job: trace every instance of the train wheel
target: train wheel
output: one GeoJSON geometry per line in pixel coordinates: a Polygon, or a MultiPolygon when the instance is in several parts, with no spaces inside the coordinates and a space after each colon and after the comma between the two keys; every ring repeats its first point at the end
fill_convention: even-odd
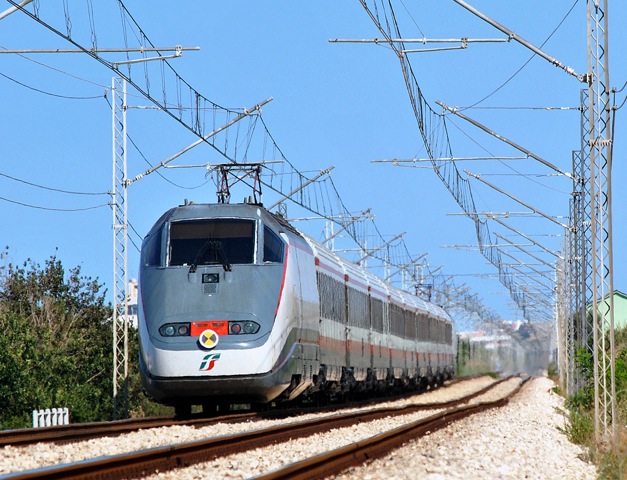
{"type": "Polygon", "coordinates": [[[420,391],[423,392],[427,391],[429,385],[428,381],[426,377],[421,377],[420,380],[420,391]]]}
{"type": "Polygon", "coordinates": [[[255,403],[251,403],[251,410],[261,413],[270,411],[271,404],[269,403],[253,402],[255,403]]]}
{"type": "Polygon", "coordinates": [[[215,415],[217,414],[218,404],[214,403],[204,403],[203,402],[202,407],[203,414],[208,415],[215,415]]]}
{"type": "Polygon", "coordinates": [[[187,404],[183,404],[185,405],[175,405],[174,408],[175,412],[175,416],[178,417],[187,418],[191,416],[192,406],[187,404]]]}
{"type": "Polygon", "coordinates": [[[320,391],[315,394],[314,399],[315,404],[319,407],[325,406],[329,406],[331,403],[331,397],[328,391],[324,390],[320,391]]]}

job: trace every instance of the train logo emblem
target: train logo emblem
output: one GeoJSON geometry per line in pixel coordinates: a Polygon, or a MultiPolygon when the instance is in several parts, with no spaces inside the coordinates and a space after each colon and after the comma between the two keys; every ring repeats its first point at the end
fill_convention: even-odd
{"type": "Polygon", "coordinates": [[[199,371],[208,371],[214,368],[215,364],[220,357],[219,353],[216,354],[212,353],[205,356],[200,366],[199,371]]]}
{"type": "Polygon", "coordinates": [[[202,332],[199,337],[199,342],[202,347],[209,349],[215,348],[219,341],[219,336],[214,330],[208,329],[202,332]]]}

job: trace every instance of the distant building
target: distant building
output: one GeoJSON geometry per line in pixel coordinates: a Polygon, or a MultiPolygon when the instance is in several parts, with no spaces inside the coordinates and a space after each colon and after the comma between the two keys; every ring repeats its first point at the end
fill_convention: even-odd
{"type": "Polygon", "coordinates": [[[127,310],[128,324],[137,330],[138,324],[138,283],[136,279],[131,279],[129,282],[128,289],[127,310]]]}
{"type": "MultiPolygon", "coordinates": [[[[627,295],[619,290],[614,290],[613,298],[614,314],[614,330],[627,327],[627,295]]],[[[609,305],[602,301],[599,301],[598,303],[600,312],[606,312],[609,305]]],[[[592,307],[592,304],[588,304],[588,310],[590,311],[592,307]]],[[[609,294],[604,297],[604,299],[608,299],[609,294]]]]}

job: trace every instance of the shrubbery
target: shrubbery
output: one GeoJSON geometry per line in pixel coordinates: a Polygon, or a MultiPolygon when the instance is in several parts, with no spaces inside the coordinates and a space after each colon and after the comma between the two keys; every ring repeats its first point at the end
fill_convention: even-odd
{"type": "MultiPolygon", "coordinates": [[[[110,420],[112,415],[112,307],[105,302],[106,291],[98,280],[82,275],[80,267],[65,271],[60,260],[53,256],[42,267],[29,259],[19,267],[10,263],[0,267],[0,377],[0,429],[28,427],[32,424],[32,410],[42,408],[69,407],[71,423],[110,420]]],[[[137,350],[137,335],[133,332],[129,335],[130,369],[130,392],[131,410],[136,413],[161,413],[161,408],[149,401],[141,392],[136,366],[137,350]]],[[[6,250],[0,260],[5,261],[8,255],[6,250]]]]}
{"type": "Polygon", "coordinates": [[[565,429],[567,434],[572,442],[586,447],[590,453],[590,457],[599,468],[600,478],[627,478],[627,439],[620,427],[627,418],[627,327],[615,331],[615,385],[618,419],[616,419],[619,432],[613,450],[599,449],[595,442],[594,417],[594,366],[592,354],[585,347],[576,353],[576,362],[581,373],[585,386],[575,394],[567,398],[566,404],[569,411],[569,423],[565,429]]]}

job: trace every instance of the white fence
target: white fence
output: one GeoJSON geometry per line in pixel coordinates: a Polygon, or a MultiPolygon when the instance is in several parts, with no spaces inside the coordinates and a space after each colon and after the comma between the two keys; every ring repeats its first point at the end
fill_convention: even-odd
{"type": "Polygon", "coordinates": [[[53,409],[33,410],[33,428],[53,426],[64,425],[69,424],[69,412],[68,408],[51,408],[53,409]]]}

